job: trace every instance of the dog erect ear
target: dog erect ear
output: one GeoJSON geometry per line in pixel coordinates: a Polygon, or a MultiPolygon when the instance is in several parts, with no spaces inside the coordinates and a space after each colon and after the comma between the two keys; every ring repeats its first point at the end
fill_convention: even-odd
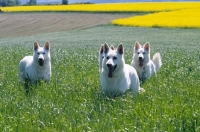
{"type": "Polygon", "coordinates": [[[144,50],[145,49],[149,51],[150,47],[150,43],[148,42],[146,42],[144,46],[144,50]]]}
{"type": "Polygon", "coordinates": [[[34,50],[37,50],[39,46],[37,42],[34,42],[34,47],[33,45],[34,50]]]}
{"type": "Polygon", "coordinates": [[[119,52],[117,53],[123,54],[124,50],[123,52],[123,44],[121,43],[118,47],[117,51],[119,52]]]}
{"type": "Polygon", "coordinates": [[[138,43],[136,40],[134,49],[137,50],[142,47],[141,46],[139,43],[139,41],[138,43]]]}
{"type": "Polygon", "coordinates": [[[104,45],[102,44],[100,48],[100,49],[99,53],[102,54],[104,49],[104,45]]]}
{"type": "Polygon", "coordinates": [[[107,43],[104,44],[104,50],[103,48],[105,54],[106,53],[109,51],[109,47],[107,43]]]}
{"type": "Polygon", "coordinates": [[[110,47],[111,50],[114,50],[114,46],[112,44],[110,47]]]}
{"type": "Polygon", "coordinates": [[[50,43],[48,42],[46,42],[44,46],[46,50],[49,50],[50,48],[50,43]]]}

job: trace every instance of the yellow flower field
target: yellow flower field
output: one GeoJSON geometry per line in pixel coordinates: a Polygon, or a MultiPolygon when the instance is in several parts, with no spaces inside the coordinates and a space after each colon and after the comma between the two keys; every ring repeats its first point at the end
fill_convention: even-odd
{"type": "Polygon", "coordinates": [[[71,5],[48,5],[42,6],[44,5],[32,6],[27,6],[5,7],[0,7],[1,11],[6,12],[27,12],[48,11],[72,11],[93,12],[147,12],[151,12],[151,14],[147,14],[142,16],[136,16],[128,18],[123,18],[115,20],[112,21],[112,24],[126,26],[132,26],[153,27],[168,27],[189,28],[200,28],[200,2],[137,2],[133,3],[125,3],[103,4],[85,4],[75,5],[77,4],[71,5]]]}
{"type": "Polygon", "coordinates": [[[5,12],[18,12],[37,11],[79,11],[98,12],[149,12],[168,11],[175,10],[179,9],[198,8],[200,7],[200,2],[137,2],[135,3],[126,3],[98,4],[77,4],[71,5],[44,5],[46,6],[41,5],[35,6],[25,6],[5,7],[0,7],[1,10],[5,12]]]}
{"type": "Polygon", "coordinates": [[[124,18],[115,20],[112,21],[112,24],[120,25],[125,26],[133,26],[152,27],[164,27],[183,28],[200,28],[200,8],[198,9],[187,9],[175,11],[166,12],[162,12],[151,14],[146,15],[142,16],[137,16],[128,18],[124,18]]]}

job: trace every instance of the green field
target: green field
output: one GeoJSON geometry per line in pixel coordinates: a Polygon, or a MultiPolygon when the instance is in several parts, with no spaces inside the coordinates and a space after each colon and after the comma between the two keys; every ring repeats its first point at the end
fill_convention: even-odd
{"type": "Polygon", "coordinates": [[[21,132],[46,131],[95,131],[93,132],[102,131],[108,132],[115,131],[166,131],[181,132],[185,131],[200,132],[200,94],[199,90],[200,82],[200,50],[199,52],[200,33],[199,29],[176,29],[154,28],[144,28],[124,27],[105,25],[85,29],[34,35],[15,38],[0,38],[0,131],[17,131],[21,132]],[[145,88],[146,92],[136,96],[129,92],[122,96],[114,98],[104,98],[101,89],[98,65],[98,51],[102,43],[106,42],[117,47],[119,43],[123,43],[124,45],[126,63],[131,63],[134,41],[138,41],[142,44],[149,40],[151,47],[151,56],[156,52],[160,52],[162,57],[163,64],[156,77],[153,77],[149,80],[141,84],[141,87],[145,88]],[[33,54],[32,46],[34,41],[38,41],[39,45],[43,45],[45,41],[49,41],[51,45],[52,75],[52,81],[48,84],[42,82],[31,89],[27,95],[23,86],[18,79],[18,66],[19,62],[24,56],[33,54]]]}

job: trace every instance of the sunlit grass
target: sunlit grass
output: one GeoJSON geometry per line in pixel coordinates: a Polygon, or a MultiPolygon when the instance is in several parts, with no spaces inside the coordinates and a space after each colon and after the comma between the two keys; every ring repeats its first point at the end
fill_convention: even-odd
{"type": "Polygon", "coordinates": [[[18,38],[0,39],[0,131],[72,131],[135,131],[200,131],[200,95],[199,88],[200,80],[199,67],[200,63],[199,40],[200,33],[198,29],[182,29],[144,28],[105,26],[100,26],[88,29],[44,34],[40,34],[32,36],[26,36],[18,38]],[[106,42],[116,47],[119,43],[123,43],[126,63],[130,64],[133,52],[133,46],[136,40],[142,43],[149,41],[151,45],[151,57],[156,51],[161,53],[163,65],[157,75],[148,80],[140,85],[147,91],[143,94],[135,96],[130,91],[124,95],[119,97],[106,99],[102,95],[98,66],[98,50],[102,43],[106,42]],[[41,44],[48,40],[51,44],[52,74],[52,78],[49,84],[42,83],[32,87],[27,96],[23,84],[20,84],[17,76],[19,61],[26,55],[32,55],[33,52],[32,47],[34,40],[41,44]]]}

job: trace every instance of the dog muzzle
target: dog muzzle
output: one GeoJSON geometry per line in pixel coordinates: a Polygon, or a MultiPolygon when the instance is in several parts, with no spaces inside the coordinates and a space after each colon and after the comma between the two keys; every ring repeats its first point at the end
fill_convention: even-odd
{"type": "Polygon", "coordinates": [[[107,64],[108,70],[108,77],[111,78],[112,78],[113,74],[113,73],[115,70],[117,66],[118,65],[112,66],[111,64],[107,64]]]}
{"type": "Polygon", "coordinates": [[[142,67],[143,65],[144,59],[141,57],[139,57],[139,66],[142,67]]]}
{"type": "Polygon", "coordinates": [[[44,59],[39,58],[38,61],[39,65],[42,66],[44,65],[44,59]]]}

